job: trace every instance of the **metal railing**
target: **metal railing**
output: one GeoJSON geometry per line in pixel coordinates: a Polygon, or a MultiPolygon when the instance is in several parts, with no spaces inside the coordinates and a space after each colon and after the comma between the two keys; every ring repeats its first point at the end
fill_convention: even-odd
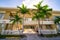
{"type": "Polygon", "coordinates": [[[41,31],[42,34],[57,34],[56,28],[55,30],[39,30],[39,35],[41,31]]]}
{"type": "Polygon", "coordinates": [[[15,35],[13,34],[17,35],[20,35],[24,32],[21,30],[5,30],[0,33],[3,35],[15,35]]]}
{"type": "MultiPolygon", "coordinates": [[[[38,24],[38,21],[24,21],[24,25],[29,24],[38,24]]],[[[42,23],[43,22],[43,24],[54,24],[54,21],[41,21],[40,22],[41,25],[42,23]]],[[[8,24],[13,23],[9,21],[11,20],[0,20],[0,23],[10,23],[8,24]]]]}
{"type": "MultiPolygon", "coordinates": [[[[38,24],[38,21],[26,21],[25,20],[24,25],[29,24],[27,25],[31,24],[29,25],[34,24],[38,24]]],[[[43,24],[54,24],[54,21],[41,21],[40,22],[41,25],[42,23],[43,22],[43,24]]]]}

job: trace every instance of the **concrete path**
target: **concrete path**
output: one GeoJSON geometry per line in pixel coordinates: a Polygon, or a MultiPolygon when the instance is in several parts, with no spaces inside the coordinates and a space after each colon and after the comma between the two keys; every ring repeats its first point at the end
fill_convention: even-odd
{"type": "Polygon", "coordinates": [[[34,34],[27,34],[27,40],[40,40],[38,36],[34,34]]]}
{"type": "Polygon", "coordinates": [[[0,39],[1,40],[60,40],[60,37],[54,37],[50,38],[42,37],[38,37],[37,34],[26,34],[27,37],[21,38],[23,39],[17,38],[10,38],[0,39]]]}
{"type": "Polygon", "coordinates": [[[28,37],[23,40],[60,40],[60,37],[52,37],[52,38],[40,37],[36,34],[27,34],[26,36],[28,37]]]}

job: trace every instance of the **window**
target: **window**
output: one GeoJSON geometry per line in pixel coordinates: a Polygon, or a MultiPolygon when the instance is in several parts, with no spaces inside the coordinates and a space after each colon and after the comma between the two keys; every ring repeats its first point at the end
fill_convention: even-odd
{"type": "Polygon", "coordinates": [[[28,18],[28,21],[32,21],[32,18],[28,18]]]}
{"type": "Polygon", "coordinates": [[[25,21],[28,21],[28,18],[24,18],[25,21]]]}
{"type": "Polygon", "coordinates": [[[50,25],[46,25],[47,30],[48,29],[52,29],[52,26],[50,25]]]}
{"type": "Polygon", "coordinates": [[[32,21],[32,18],[26,18],[23,20],[28,21],[32,21]]]}
{"type": "Polygon", "coordinates": [[[3,19],[4,17],[4,13],[0,13],[0,19],[3,19]]]}
{"type": "Polygon", "coordinates": [[[9,19],[14,19],[13,16],[15,16],[11,13],[10,12],[9,19]]]}

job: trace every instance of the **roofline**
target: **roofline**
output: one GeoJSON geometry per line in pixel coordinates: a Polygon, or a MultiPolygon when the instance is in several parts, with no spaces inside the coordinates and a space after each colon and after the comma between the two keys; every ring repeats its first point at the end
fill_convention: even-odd
{"type": "Polygon", "coordinates": [[[0,7],[2,9],[18,9],[15,7],[0,7]]]}
{"type": "MultiPolygon", "coordinates": [[[[1,9],[14,9],[17,10],[17,7],[0,7],[1,9]]],[[[60,10],[53,10],[53,12],[60,12],[60,10]]],[[[27,8],[32,10],[31,8],[27,8]]],[[[34,9],[33,9],[34,10],[34,9]]]]}

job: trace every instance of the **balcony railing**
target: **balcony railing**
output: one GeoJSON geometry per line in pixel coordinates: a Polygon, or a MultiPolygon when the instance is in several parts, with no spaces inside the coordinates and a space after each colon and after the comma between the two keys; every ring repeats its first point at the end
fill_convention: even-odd
{"type": "MultiPolygon", "coordinates": [[[[24,21],[24,25],[29,25],[34,24],[38,24],[38,21],[24,21]]],[[[54,24],[54,21],[40,21],[40,24],[54,24]]]]}
{"type": "Polygon", "coordinates": [[[21,30],[5,30],[0,33],[3,35],[15,35],[13,34],[17,35],[20,35],[24,32],[21,30]]]}
{"type": "MultiPolygon", "coordinates": [[[[38,21],[24,21],[24,25],[29,25],[34,24],[38,24],[38,21]]],[[[52,20],[48,21],[40,21],[40,24],[54,24],[54,21],[50,21],[52,20]]],[[[0,23],[11,23],[10,20],[0,20],[0,23]]]]}
{"type": "Polygon", "coordinates": [[[57,30],[55,29],[53,30],[39,30],[39,35],[41,31],[42,34],[57,34],[57,30]]]}
{"type": "MultiPolygon", "coordinates": [[[[20,35],[24,34],[22,30],[5,30],[0,33],[3,35],[20,35]]],[[[57,34],[57,32],[54,28],[54,30],[39,30],[38,32],[39,34],[43,33],[41,34],[57,34]],[[40,32],[41,32],[42,33],[40,33],[40,32]]],[[[28,32],[27,31],[27,33],[28,33],[28,32]]]]}
{"type": "Polygon", "coordinates": [[[11,23],[10,20],[0,20],[0,23],[11,23]]]}

